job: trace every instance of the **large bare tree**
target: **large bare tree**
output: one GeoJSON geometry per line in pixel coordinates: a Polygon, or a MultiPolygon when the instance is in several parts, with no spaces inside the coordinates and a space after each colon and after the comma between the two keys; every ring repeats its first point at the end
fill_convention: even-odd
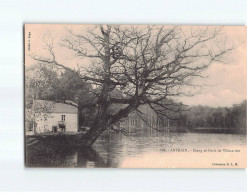
{"type": "MultiPolygon", "coordinates": [[[[67,29],[68,34],[63,40],[61,44],[74,52],[76,57],[89,59],[92,66],[78,66],[77,74],[84,80],[94,85],[94,93],[96,97],[97,113],[94,122],[86,134],[78,138],[78,143],[88,146],[92,145],[95,141],[103,132],[143,104],[149,104],[152,109],[158,114],[165,114],[165,110],[177,111],[182,105],[175,105],[173,101],[168,101],[173,97],[185,95],[193,95],[194,89],[201,86],[196,84],[195,79],[202,77],[202,73],[214,62],[220,62],[226,53],[233,49],[226,42],[220,28],[193,27],[163,26],[97,25],[82,32],[76,32],[71,29],[67,29]],[[113,105],[121,105],[117,111],[113,113],[109,111],[113,105]],[[115,96],[113,91],[120,91],[122,96],[115,96]]],[[[57,66],[64,69],[74,71],[68,66],[57,61],[55,52],[52,44],[46,44],[51,57],[37,56],[31,56],[36,60],[57,66]]]]}

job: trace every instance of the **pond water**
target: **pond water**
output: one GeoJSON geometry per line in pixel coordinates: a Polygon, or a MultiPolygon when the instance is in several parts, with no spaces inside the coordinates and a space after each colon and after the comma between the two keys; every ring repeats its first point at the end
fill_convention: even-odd
{"type": "MultiPolygon", "coordinates": [[[[188,133],[156,133],[151,134],[145,134],[133,136],[127,136],[115,133],[105,133],[93,144],[92,148],[88,149],[80,148],[82,149],[70,149],[47,153],[45,152],[36,152],[31,155],[27,155],[26,162],[27,165],[33,167],[85,167],[89,168],[98,167],[109,167],[113,168],[124,167],[139,167],[135,162],[141,163],[149,158],[155,157],[158,160],[159,155],[165,158],[168,154],[167,151],[180,149],[191,150],[195,148],[198,150],[207,148],[230,148],[228,146],[241,147],[246,145],[246,136],[229,134],[210,134],[188,133]],[[148,154],[156,154],[154,155],[146,155],[148,154]]],[[[150,163],[154,163],[154,161],[149,160],[150,163]]]]}

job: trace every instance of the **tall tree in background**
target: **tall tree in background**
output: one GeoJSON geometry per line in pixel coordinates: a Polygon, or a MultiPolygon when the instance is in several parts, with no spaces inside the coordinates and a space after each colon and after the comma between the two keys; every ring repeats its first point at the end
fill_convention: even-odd
{"type": "Polygon", "coordinates": [[[51,56],[32,56],[35,60],[61,68],[74,73],[83,80],[93,85],[96,98],[97,112],[94,122],[87,133],[78,139],[78,143],[89,146],[93,144],[98,137],[108,128],[123,118],[143,104],[149,104],[152,109],[158,114],[165,114],[164,110],[179,111],[180,106],[169,100],[175,97],[183,95],[193,95],[194,88],[200,87],[193,82],[195,78],[202,77],[202,72],[208,68],[210,64],[216,61],[221,62],[223,56],[233,49],[225,44],[220,29],[215,28],[211,29],[200,27],[190,28],[186,28],[163,26],[129,26],[107,25],[99,25],[79,33],[68,29],[69,35],[63,40],[62,45],[75,52],[76,57],[85,58],[89,59],[93,64],[88,67],[79,66],[76,72],[69,67],[61,63],[56,60],[56,55],[53,49],[53,44],[47,44],[47,48],[51,56]],[[109,111],[112,105],[125,105],[119,107],[119,110],[113,114],[109,111]],[[121,91],[122,97],[116,97],[112,95],[113,90],[121,91]]]}
{"type": "Polygon", "coordinates": [[[40,63],[39,63],[30,67],[25,70],[25,98],[26,108],[31,108],[33,103],[33,100],[39,99],[50,100],[55,100],[56,93],[55,92],[57,87],[59,83],[58,76],[56,72],[40,63]]]}
{"type": "Polygon", "coordinates": [[[40,63],[32,66],[26,69],[25,86],[25,104],[26,102],[25,108],[30,109],[33,104],[33,100],[48,100],[56,102],[67,102],[69,100],[77,103],[77,105],[79,112],[79,119],[80,119],[79,123],[82,124],[84,120],[92,120],[93,115],[95,111],[95,96],[91,93],[92,89],[91,85],[86,82],[76,75],[76,72],[70,71],[64,70],[66,71],[58,71],[50,67],[45,64],[40,64],[40,63]],[[88,113],[90,111],[91,115],[86,118],[82,115],[86,108],[88,113]]]}

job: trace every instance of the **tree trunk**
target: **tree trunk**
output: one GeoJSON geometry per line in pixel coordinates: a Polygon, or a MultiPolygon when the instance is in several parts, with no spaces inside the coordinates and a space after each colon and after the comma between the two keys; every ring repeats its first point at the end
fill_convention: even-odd
{"type": "Polygon", "coordinates": [[[105,129],[98,127],[93,128],[95,129],[90,129],[87,133],[80,138],[79,139],[78,144],[84,146],[91,146],[97,139],[105,130],[105,129]]]}
{"type": "Polygon", "coordinates": [[[107,113],[108,107],[109,107],[107,103],[103,104],[100,104],[99,106],[97,115],[96,120],[95,120],[93,125],[91,126],[89,131],[78,140],[78,144],[87,146],[91,146],[96,140],[109,126],[107,117],[107,113]]]}
{"type": "Polygon", "coordinates": [[[96,118],[94,122],[87,133],[83,135],[79,138],[78,143],[80,145],[87,146],[91,146],[104,131],[111,125],[110,121],[108,117],[109,104],[106,102],[98,105],[98,112],[96,118]]]}
{"type": "Polygon", "coordinates": [[[109,36],[110,38],[111,27],[109,26],[108,25],[106,31],[101,25],[101,30],[103,37],[103,44],[105,55],[104,53],[103,62],[103,67],[104,71],[103,80],[105,81],[102,86],[102,90],[100,96],[98,100],[98,111],[94,123],[90,128],[90,129],[79,141],[82,145],[91,146],[95,141],[101,134],[104,131],[109,127],[108,113],[110,106],[110,102],[109,104],[108,98],[111,86],[110,83],[110,55],[111,57],[110,50],[110,43],[109,36]]]}
{"type": "Polygon", "coordinates": [[[108,119],[108,115],[109,103],[106,102],[99,105],[98,113],[96,119],[94,123],[86,134],[79,138],[78,143],[80,145],[87,146],[91,146],[104,131],[109,127],[128,115],[130,113],[136,108],[133,104],[128,105],[128,106],[115,115],[109,118],[108,119]]]}
{"type": "Polygon", "coordinates": [[[110,79],[111,73],[110,69],[111,63],[111,58],[110,47],[111,49],[110,40],[111,26],[107,26],[105,30],[101,25],[101,31],[103,36],[103,40],[104,56],[102,57],[103,63],[103,67],[104,73],[103,77],[104,83],[102,84],[102,88],[101,93],[98,100],[98,110],[96,118],[93,125],[91,126],[89,131],[83,136],[79,139],[79,144],[87,146],[91,146],[102,133],[111,125],[115,123],[121,119],[124,116],[129,113],[133,109],[133,105],[126,106],[128,107],[124,109],[115,116],[114,117],[110,116],[109,118],[109,111],[111,103],[109,100],[109,93],[113,90],[114,86],[111,85],[111,81],[110,79]]]}

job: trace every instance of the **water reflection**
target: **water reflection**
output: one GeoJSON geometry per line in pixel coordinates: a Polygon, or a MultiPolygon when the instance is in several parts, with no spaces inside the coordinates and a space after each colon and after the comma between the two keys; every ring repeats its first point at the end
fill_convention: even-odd
{"type": "Polygon", "coordinates": [[[42,147],[28,147],[26,155],[26,165],[29,167],[88,167],[86,168],[95,167],[121,167],[121,164],[128,159],[141,157],[145,154],[154,152],[164,156],[164,151],[171,148],[199,148],[197,149],[208,147],[208,148],[230,146],[228,145],[233,145],[237,146],[246,145],[246,136],[227,134],[185,134],[181,133],[179,134],[172,133],[168,134],[162,133],[145,134],[133,136],[125,136],[121,134],[113,133],[105,133],[95,143],[92,148],[70,148],[42,149],[42,147]]]}
{"type": "Polygon", "coordinates": [[[44,152],[43,147],[36,146],[33,150],[30,146],[27,150],[26,155],[26,165],[29,167],[89,167],[87,168],[94,167],[107,167],[105,163],[98,153],[92,148],[65,148],[61,149],[53,148],[49,148],[49,151],[44,152]]]}

